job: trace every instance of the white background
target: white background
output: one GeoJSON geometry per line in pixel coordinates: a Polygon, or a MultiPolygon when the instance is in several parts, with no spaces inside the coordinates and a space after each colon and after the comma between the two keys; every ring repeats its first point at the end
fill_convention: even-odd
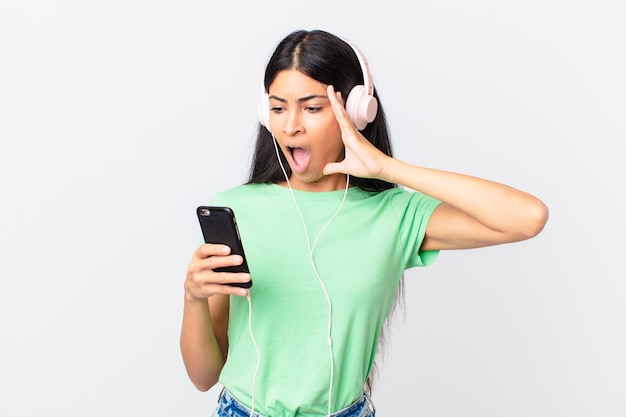
{"type": "Polygon", "coordinates": [[[480,1],[287,1],[239,2],[118,0],[106,1],[0,1],[0,416],[209,416],[220,387],[200,394],[187,379],[178,346],[186,265],[200,238],[194,207],[208,201],[215,192],[245,181],[257,124],[255,109],[265,63],[277,42],[294,29],[325,29],[350,39],[367,55],[381,99],[390,119],[395,155],[407,162],[486,177],[529,191],[547,202],[551,215],[544,232],[532,240],[507,246],[442,253],[433,266],[408,272],[405,313],[397,314],[374,394],[379,416],[616,416],[626,416],[626,296],[623,144],[626,137],[626,68],[624,10],[617,1],[530,0],[522,2],[480,1]]]}

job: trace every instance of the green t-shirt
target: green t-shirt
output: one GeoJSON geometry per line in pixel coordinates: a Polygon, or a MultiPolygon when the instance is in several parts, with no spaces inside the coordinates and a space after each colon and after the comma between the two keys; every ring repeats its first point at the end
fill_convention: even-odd
{"type": "MultiPolygon", "coordinates": [[[[328,394],[331,370],[327,334],[329,313],[327,299],[310,262],[304,227],[288,188],[273,184],[252,184],[240,186],[218,193],[210,204],[231,207],[235,213],[253,281],[251,290],[252,312],[252,332],[259,348],[261,360],[255,385],[255,411],[265,415],[286,417],[299,416],[326,416],[328,409],[328,394]]],[[[325,228],[314,247],[313,260],[330,297],[332,306],[332,339],[334,362],[332,412],[345,408],[360,396],[374,361],[381,328],[391,306],[403,271],[412,267],[429,265],[436,259],[437,251],[419,252],[429,218],[439,201],[423,194],[396,188],[377,193],[365,192],[356,186],[348,190],[345,202],[337,217],[325,228]]],[[[257,364],[257,354],[248,329],[249,308],[247,298],[231,296],[228,333],[229,354],[219,380],[239,401],[250,407],[252,403],[252,384],[257,364]]],[[[340,206],[345,191],[309,192],[294,190],[294,195],[306,224],[311,246],[320,231],[340,206]]]]}

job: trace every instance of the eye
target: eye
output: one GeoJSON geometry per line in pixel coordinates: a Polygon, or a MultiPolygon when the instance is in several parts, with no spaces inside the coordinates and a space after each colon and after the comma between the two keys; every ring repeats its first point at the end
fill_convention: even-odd
{"type": "Polygon", "coordinates": [[[276,113],[280,113],[284,111],[284,108],[276,105],[277,106],[272,106],[270,107],[270,111],[276,113]]]}
{"type": "Polygon", "coordinates": [[[311,113],[315,113],[318,112],[322,110],[322,107],[320,106],[306,106],[305,110],[311,113]]]}

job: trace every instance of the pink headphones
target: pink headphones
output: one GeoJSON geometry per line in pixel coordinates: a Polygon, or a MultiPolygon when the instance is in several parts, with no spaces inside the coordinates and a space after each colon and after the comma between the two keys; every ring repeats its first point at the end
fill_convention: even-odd
{"type": "MultiPolygon", "coordinates": [[[[363,130],[369,123],[373,121],[377,113],[378,105],[376,98],[374,96],[374,89],[372,77],[367,60],[357,47],[343,39],[354,51],[360,63],[363,75],[364,85],[357,85],[352,88],[346,100],[345,105],[346,110],[350,118],[358,130],[363,130]]],[[[262,86],[261,96],[261,100],[257,107],[257,112],[260,123],[267,128],[271,133],[269,119],[270,110],[269,97],[262,86]]]]}

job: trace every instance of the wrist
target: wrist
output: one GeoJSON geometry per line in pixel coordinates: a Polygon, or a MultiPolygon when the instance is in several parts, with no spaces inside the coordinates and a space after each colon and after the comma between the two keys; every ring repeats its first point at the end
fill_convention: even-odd
{"type": "Polygon", "coordinates": [[[200,297],[196,296],[193,292],[185,288],[184,293],[184,300],[186,304],[200,304],[202,303],[206,304],[207,300],[208,297],[204,296],[205,297],[200,297]]]}
{"type": "Polygon", "coordinates": [[[401,184],[399,172],[403,163],[399,160],[388,156],[385,162],[382,166],[380,175],[378,179],[391,183],[401,184]]]}

